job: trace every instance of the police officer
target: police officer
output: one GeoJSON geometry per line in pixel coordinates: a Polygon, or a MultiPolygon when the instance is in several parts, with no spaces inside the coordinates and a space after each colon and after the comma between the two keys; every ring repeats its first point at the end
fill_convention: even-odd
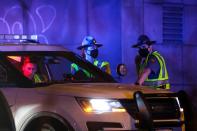
{"type": "Polygon", "coordinates": [[[152,44],[156,43],[154,42],[156,41],[151,41],[148,36],[144,35],[140,35],[138,39],[138,42],[131,47],[136,48],[138,48],[138,54],[135,59],[136,67],[138,76],[137,80],[135,84],[138,85],[142,85],[152,87],[156,89],[170,89],[170,86],[168,80],[168,74],[164,58],[160,55],[158,51],[153,51],[152,44]]]}
{"type": "MultiPolygon", "coordinates": [[[[77,48],[78,49],[82,51],[82,57],[83,57],[88,61],[102,70],[108,73],[109,74],[111,74],[111,71],[109,62],[105,61],[100,61],[97,59],[99,51],[98,52],[98,48],[102,46],[102,44],[98,44],[95,39],[94,37],[90,36],[85,36],[85,37],[82,42],[82,45],[77,48]]],[[[71,66],[71,70],[72,74],[73,74],[80,69],[79,68],[74,62],[71,66]]],[[[88,72],[84,71],[84,72],[88,77],[88,72]]]]}

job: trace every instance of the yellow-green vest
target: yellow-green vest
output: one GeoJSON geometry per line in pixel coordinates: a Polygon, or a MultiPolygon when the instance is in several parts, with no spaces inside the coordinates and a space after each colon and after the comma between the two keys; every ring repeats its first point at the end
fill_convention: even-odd
{"type": "Polygon", "coordinates": [[[102,64],[99,65],[99,61],[97,60],[95,60],[94,63],[94,65],[101,69],[104,67],[105,67],[105,72],[109,74],[111,74],[111,71],[109,62],[104,61],[100,63],[102,64]]]}
{"type": "Polygon", "coordinates": [[[158,78],[151,79],[147,78],[144,82],[143,85],[148,86],[149,86],[159,89],[159,87],[165,86],[165,89],[170,89],[170,85],[168,79],[169,79],[168,74],[166,67],[166,65],[163,57],[156,51],[153,52],[146,57],[145,62],[141,65],[140,70],[140,72],[142,72],[144,68],[144,66],[145,68],[151,55],[155,56],[157,59],[159,63],[160,67],[159,75],[158,78]]]}
{"type": "MultiPolygon", "coordinates": [[[[99,68],[102,69],[100,68],[106,67],[106,72],[109,74],[111,74],[111,72],[110,68],[109,63],[105,61],[103,62],[102,63],[97,60],[95,60],[93,64],[99,68]]],[[[77,72],[79,69],[78,65],[74,63],[71,64],[71,69],[74,69],[74,72],[77,72]]],[[[84,70],[82,71],[87,75],[85,76],[91,77],[91,75],[88,71],[84,70]]]]}
{"type": "Polygon", "coordinates": [[[38,74],[34,74],[34,78],[33,76],[34,80],[34,82],[37,83],[42,83],[43,82],[39,76],[38,74]]]}
{"type": "MultiPolygon", "coordinates": [[[[74,70],[74,72],[80,71],[79,70],[79,68],[77,64],[73,63],[71,65],[71,73],[74,74],[72,70],[74,70]]],[[[88,71],[87,72],[84,68],[83,71],[86,75],[87,77],[91,77],[91,75],[88,71]]]]}

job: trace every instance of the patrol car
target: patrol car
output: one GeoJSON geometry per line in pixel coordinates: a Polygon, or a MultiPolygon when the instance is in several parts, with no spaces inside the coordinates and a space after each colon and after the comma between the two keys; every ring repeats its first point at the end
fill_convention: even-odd
{"type": "MultiPolygon", "coordinates": [[[[152,114],[150,118],[152,120],[154,128],[172,130],[177,129],[184,130],[184,111],[176,94],[165,90],[156,90],[129,84],[121,84],[116,82],[113,77],[94,66],[76,54],[58,45],[52,45],[28,42],[16,43],[4,43],[0,45],[0,88],[8,102],[14,119],[15,126],[17,131],[83,131],[114,130],[134,130],[140,128],[140,124],[147,118],[141,119],[138,117],[141,111],[139,103],[138,98],[135,94],[138,90],[144,95],[150,108],[146,108],[147,103],[144,104],[144,109],[148,109],[152,114]],[[21,70],[21,64],[23,57],[34,57],[37,61],[37,73],[44,78],[42,82],[35,83],[24,76],[21,70]],[[86,77],[82,71],[75,74],[71,74],[71,64],[73,63],[77,64],[81,70],[86,70],[92,77],[86,77]]],[[[143,101],[141,101],[141,106],[143,106],[143,101]]],[[[142,111],[142,115],[147,112],[142,111]]]]}

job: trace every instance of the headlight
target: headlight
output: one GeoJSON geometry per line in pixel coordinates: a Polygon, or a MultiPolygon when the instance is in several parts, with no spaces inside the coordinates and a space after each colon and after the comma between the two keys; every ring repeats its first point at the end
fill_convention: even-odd
{"type": "Polygon", "coordinates": [[[119,101],[111,99],[99,99],[83,98],[77,98],[77,100],[82,109],[86,112],[91,113],[97,113],[112,112],[124,112],[126,111],[120,103],[119,101]]]}

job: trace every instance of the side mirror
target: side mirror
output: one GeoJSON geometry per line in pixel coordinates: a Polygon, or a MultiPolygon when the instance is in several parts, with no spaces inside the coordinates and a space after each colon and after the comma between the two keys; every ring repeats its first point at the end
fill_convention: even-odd
{"type": "Polygon", "coordinates": [[[125,64],[118,64],[116,71],[119,76],[126,76],[127,74],[127,69],[125,64]]]}

